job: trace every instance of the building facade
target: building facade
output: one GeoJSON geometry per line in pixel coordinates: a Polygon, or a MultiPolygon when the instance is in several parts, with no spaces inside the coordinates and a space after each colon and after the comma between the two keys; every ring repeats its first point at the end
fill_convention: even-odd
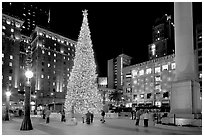
{"type": "Polygon", "coordinates": [[[49,8],[46,8],[46,5],[48,4],[41,2],[40,3],[34,2],[3,2],[2,5],[2,9],[3,13],[4,13],[11,16],[20,18],[20,19],[24,21],[24,24],[23,22],[21,33],[27,36],[31,36],[30,35],[33,31],[35,29],[36,25],[41,26],[48,27],[49,25],[50,14],[49,13],[49,8]]]}
{"type": "Polygon", "coordinates": [[[130,102],[132,102],[133,106],[152,106],[165,107],[169,107],[170,94],[171,88],[171,84],[174,79],[175,75],[175,70],[176,66],[174,57],[174,53],[173,55],[171,55],[159,58],[149,61],[134,65],[124,68],[124,86],[123,93],[130,97],[130,102]]]}
{"type": "Polygon", "coordinates": [[[2,23],[2,78],[3,102],[5,102],[5,91],[10,90],[12,94],[10,100],[16,104],[23,103],[24,97],[25,77],[24,75],[26,66],[27,52],[28,48],[32,49],[31,53],[32,55],[32,70],[34,73],[34,77],[32,78],[31,95],[31,99],[35,104],[37,106],[42,105],[51,105],[53,110],[55,106],[57,110],[61,109],[62,105],[61,105],[64,101],[67,90],[66,87],[70,74],[73,64],[73,59],[75,55],[75,48],[76,42],[72,40],[55,33],[37,26],[30,37],[25,35],[21,34],[21,30],[23,23],[23,21],[7,15],[3,14],[2,23]]]}
{"type": "Polygon", "coordinates": [[[157,19],[157,22],[156,20],[155,24],[152,29],[152,39],[153,43],[148,45],[148,48],[149,60],[162,57],[164,56],[173,54],[175,49],[174,36],[174,27],[173,23],[171,19],[171,16],[168,16],[166,13],[161,19],[157,19]]]}
{"type": "Polygon", "coordinates": [[[131,57],[124,54],[120,54],[119,56],[113,59],[108,60],[108,88],[117,89],[118,89],[122,90],[123,88],[123,68],[130,65],[131,63],[131,57]]]}

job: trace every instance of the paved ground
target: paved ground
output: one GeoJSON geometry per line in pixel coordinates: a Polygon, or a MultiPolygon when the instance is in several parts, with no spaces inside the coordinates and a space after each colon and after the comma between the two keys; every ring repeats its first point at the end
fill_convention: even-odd
{"type": "Polygon", "coordinates": [[[135,127],[135,121],[130,119],[106,119],[106,123],[102,124],[98,118],[94,119],[94,123],[90,124],[92,125],[83,124],[80,120],[76,126],[70,126],[55,119],[51,119],[49,124],[45,123],[44,119],[40,118],[32,117],[32,124],[34,129],[29,131],[20,131],[20,128],[22,120],[21,118],[13,118],[12,120],[8,121],[2,121],[2,134],[5,135],[202,135],[202,128],[198,128],[192,127],[193,128],[185,127],[172,127],[160,125],[153,126],[147,127],[139,126],[141,127],[135,127]]]}

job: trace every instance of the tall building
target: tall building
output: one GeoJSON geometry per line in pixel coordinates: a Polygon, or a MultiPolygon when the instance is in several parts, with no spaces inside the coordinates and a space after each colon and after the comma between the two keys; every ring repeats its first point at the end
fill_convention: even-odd
{"type": "MultiPolygon", "coordinates": [[[[41,105],[49,105],[53,108],[60,110],[64,101],[66,93],[67,92],[66,87],[73,64],[73,59],[75,55],[75,48],[76,42],[70,39],[48,30],[37,26],[31,35],[32,36],[28,36],[21,34],[21,29],[24,22],[8,15],[2,14],[3,18],[2,19],[2,64],[2,83],[3,95],[6,90],[10,90],[12,93],[11,100],[15,103],[21,103],[24,99],[23,93],[24,93],[25,76],[24,75],[26,65],[27,51],[29,46],[32,50],[32,71],[34,72],[34,76],[32,79],[31,96],[31,100],[37,104],[36,106],[41,105]],[[36,98],[32,98],[35,94],[36,98]]],[[[3,97],[3,103],[5,100],[4,95],[3,97]]]]}
{"type": "Polygon", "coordinates": [[[2,14],[2,92],[2,101],[5,102],[5,93],[7,90],[11,91],[12,94],[10,100],[12,101],[10,102],[15,102],[19,100],[21,98],[18,98],[19,81],[22,74],[21,71],[21,66],[20,64],[24,61],[20,59],[24,54],[25,56],[25,52],[21,52],[22,50],[20,45],[26,45],[27,43],[28,42],[24,39],[22,37],[21,32],[20,34],[22,23],[23,25],[23,21],[4,14],[2,14]]]}
{"type": "Polygon", "coordinates": [[[130,65],[131,63],[131,57],[124,54],[120,54],[119,56],[113,59],[108,60],[108,88],[117,89],[118,89],[122,90],[123,88],[123,68],[130,65]]]}
{"type": "Polygon", "coordinates": [[[153,38],[152,36],[153,43],[148,45],[149,60],[161,57],[168,55],[170,55],[174,53],[175,46],[174,39],[174,26],[171,19],[171,16],[168,16],[166,13],[161,19],[157,19],[154,26],[153,27],[152,32],[153,38]]]}
{"type": "Polygon", "coordinates": [[[49,12],[49,8],[46,8],[47,3],[37,2],[3,2],[2,5],[2,9],[3,13],[4,13],[11,16],[20,18],[20,19],[24,21],[23,25],[22,26],[22,30],[21,30],[24,35],[29,36],[34,30],[36,26],[36,25],[41,26],[47,27],[49,26],[49,22],[50,16],[49,12]]]}

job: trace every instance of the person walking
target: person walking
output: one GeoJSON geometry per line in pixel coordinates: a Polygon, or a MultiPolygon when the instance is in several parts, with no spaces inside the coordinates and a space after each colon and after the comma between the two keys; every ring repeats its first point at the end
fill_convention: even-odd
{"type": "Polygon", "coordinates": [[[136,112],[136,116],[135,117],[136,121],[135,125],[138,126],[139,126],[140,117],[141,111],[139,110],[137,111],[136,112]]]}
{"type": "Polygon", "coordinates": [[[101,113],[102,119],[101,120],[103,124],[105,121],[104,116],[105,118],[105,111],[103,109],[101,113]]]}
{"type": "Polygon", "coordinates": [[[86,123],[89,124],[90,124],[91,120],[91,113],[88,111],[86,114],[86,123]]]}
{"type": "Polygon", "coordinates": [[[93,113],[91,113],[91,123],[93,123],[93,119],[94,117],[93,113]]]}
{"type": "Polygon", "coordinates": [[[144,117],[144,127],[148,127],[148,121],[149,117],[148,110],[145,110],[144,117]]]}
{"type": "Polygon", "coordinates": [[[61,122],[65,122],[66,121],[65,118],[65,112],[66,111],[62,110],[61,115],[61,122]]]}
{"type": "Polygon", "coordinates": [[[45,112],[46,119],[46,123],[49,123],[50,120],[49,117],[51,113],[51,110],[50,112],[49,107],[45,112]]]}

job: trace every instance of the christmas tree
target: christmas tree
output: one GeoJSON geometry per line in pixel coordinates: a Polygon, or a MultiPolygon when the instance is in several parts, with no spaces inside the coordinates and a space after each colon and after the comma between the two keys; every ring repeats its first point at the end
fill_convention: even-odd
{"type": "Polygon", "coordinates": [[[83,21],[78,41],[76,47],[74,62],[74,65],[72,69],[67,87],[67,93],[65,103],[65,112],[68,113],[72,112],[72,116],[75,113],[84,114],[88,112],[86,111],[89,111],[96,114],[100,112],[102,108],[102,98],[98,91],[97,85],[97,81],[96,66],[94,58],[94,53],[92,47],[92,43],[90,35],[90,32],[88,24],[88,20],[87,15],[88,15],[87,10],[83,10],[83,21]]]}

